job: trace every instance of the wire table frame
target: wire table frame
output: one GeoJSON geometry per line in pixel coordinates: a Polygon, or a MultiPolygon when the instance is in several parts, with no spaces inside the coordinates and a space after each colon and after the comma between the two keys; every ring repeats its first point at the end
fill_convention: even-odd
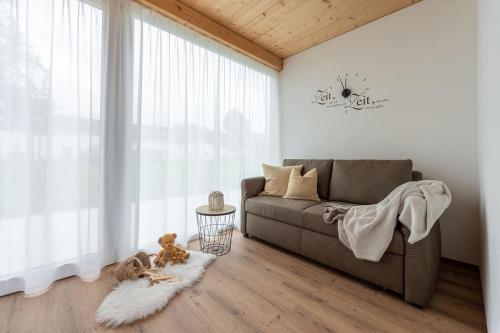
{"type": "Polygon", "coordinates": [[[236,208],[231,205],[225,205],[222,210],[214,211],[209,210],[207,205],[196,208],[197,222],[200,245],[200,249],[202,252],[214,254],[220,256],[227,254],[231,248],[232,236],[234,227],[234,223],[236,208]]]}

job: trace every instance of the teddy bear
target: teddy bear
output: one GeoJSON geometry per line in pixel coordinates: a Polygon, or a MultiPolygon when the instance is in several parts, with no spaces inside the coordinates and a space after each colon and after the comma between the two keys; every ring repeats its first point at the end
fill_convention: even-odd
{"type": "Polygon", "coordinates": [[[175,245],[176,233],[172,233],[170,234],[166,234],[159,238],[158,241],[162,248],[154,260],[155,265],[159,267],[164,267],[169,261],[173,264],[181,263],[185,263],[190,254],[184,249],[180,245],[175,245]]]}
{"type": "Polygon", "coordinates": [[[120,282],[128,280],[134,280],[147,277],[152,285],[156,284],[162,281],[171,282],[176,282],[180,281],[180,278],[174,275],[169,275],[155,269],[151,269],[151,263],[149,257],[149,255],[144,252],[139,252],[132,256],[129,257],[119,264],[115,272],[115,278],[120,282]]]}
{"type": "Polygon", "coordinates": [[[126,259],[119,264],[115,272],[115,278],[120,282],[131,279],[132,280],[139,278],[143,276],[146,270],[151,268],[151,263],[148,255],[144,252],[139,252],[134,255],[126,259]]]}

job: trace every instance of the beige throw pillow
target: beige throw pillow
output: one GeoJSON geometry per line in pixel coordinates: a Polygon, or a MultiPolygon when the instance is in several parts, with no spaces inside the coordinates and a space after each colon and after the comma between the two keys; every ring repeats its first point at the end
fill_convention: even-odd
{"type": "Polygon", "coordinates": [[[285,198],[295,199],[312,200],[320,201],[317,191],[317,172],[316,167],[308,172],[303,176],[301,176],[300,171],[292,170],[289,180],[287,191],[284,197],[285,198]]]}
{"type": "Polygon", "coordinates": [[[302,169],[302,165],[285,167],[279,166],[273,166],[262,163],[265,181],[264,190],[260,195],[279,196],[283,196],[287,191],[290,175],[292,170],[296,170],[300,174],[302,169]]]}

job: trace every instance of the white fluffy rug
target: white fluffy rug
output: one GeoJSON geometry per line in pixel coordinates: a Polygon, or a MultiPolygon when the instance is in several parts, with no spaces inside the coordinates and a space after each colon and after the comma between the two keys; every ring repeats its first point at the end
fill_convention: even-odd
{"type": "Polygon", "coordinates": [[[96,316],[96,320],[105,326],[114,327],[132,322],[138,319],[144,318],[152,314],[166,306],[173,297],[182,290],[191,286],[203,276],[205,269],[216,257],[215,255],[202,253],[203,252],[190,251],[190,256],[186,264],[168,265],[164,268],[166,273],[176,275],[182,279],[178,282],[161,282],[152,286],[147,279],[142,279],[125,281],[119,284],[104,300],[97,311],[96,316]]]}

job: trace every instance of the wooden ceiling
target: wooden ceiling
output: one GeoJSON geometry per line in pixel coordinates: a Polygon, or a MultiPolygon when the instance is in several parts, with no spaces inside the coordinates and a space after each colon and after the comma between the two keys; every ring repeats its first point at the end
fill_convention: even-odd
{"type": "Polygon", "coordinates": [[[179,1],[265,49],[282,58],[288,57],[316,45],[399,10],[420,1],[421,0],[179,0],[179,1]]]}
{"type": "Polygon", "coordinates": [[[283,66],[283,59],[404,8],[422,0],[133,0],[214,39],[280,72],[283,66]]]}

